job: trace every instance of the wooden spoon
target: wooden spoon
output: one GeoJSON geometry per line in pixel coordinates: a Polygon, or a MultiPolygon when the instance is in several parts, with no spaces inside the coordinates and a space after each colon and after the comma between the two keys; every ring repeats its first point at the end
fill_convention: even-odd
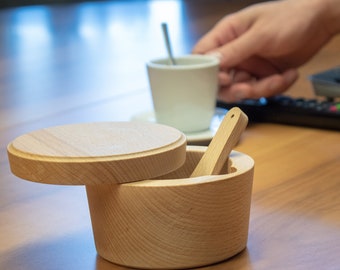
{"type": "Polygon", "coordinates": [[[190,177],[196,177],[206,175],[215,175],[220,173],[223,167],[226,163],[228,159],[230,153],[234,147],[238,142],[242,133],[245,129],[247,125],[248,121],[247,115],[242,112],[238,107],[235,107],[228,111],[228,112],[221,123],[219,128],[216,133],[209,145],[206,151],[199,162],[190,177]]]}

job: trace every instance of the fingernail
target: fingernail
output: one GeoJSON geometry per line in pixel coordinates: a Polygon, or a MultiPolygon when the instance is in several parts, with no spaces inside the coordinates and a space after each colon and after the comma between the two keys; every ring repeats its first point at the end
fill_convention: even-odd
{"type": "Polygon", "coordinates": [[[222,60],[223,56],[220,52],[216,51],[210,51],[212,52],[208,52],[207,55],[213,56],[216,57],[220,62],[222,60]]]}

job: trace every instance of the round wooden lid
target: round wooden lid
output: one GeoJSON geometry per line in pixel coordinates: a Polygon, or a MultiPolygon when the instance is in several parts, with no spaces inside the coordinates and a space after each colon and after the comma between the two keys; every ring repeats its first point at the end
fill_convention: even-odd
{"type": "Polygon", "coordinates": [[[88,123],[60,126],[43,129],[26,134],[19,137],[9,144],[7,150],[12,172],[18,177],[32,181],[53,184],[76,185],[86,185],[112,183],[123,183],[158,177],[179,168],[185,162],[186,150],[186,139],[184,134],[174,128],[158,124],[141,122],[99,122],[97,123],[88,123]]]}

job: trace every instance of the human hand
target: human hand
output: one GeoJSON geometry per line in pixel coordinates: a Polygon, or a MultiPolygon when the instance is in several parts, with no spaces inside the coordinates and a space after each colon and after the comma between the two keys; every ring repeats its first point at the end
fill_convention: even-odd
{"type": "Polygon", "coordinates": [[[294,83],[298,76],[296,68],[308,61],[332,36],[323,22],[327,5],[320,0],[287,0],[262,3],[254,5],[224,18],[196,44],[192,53],[212,53],[220,56],[220,86],[219,99],[227,101],[233,101],[245,98],[256,98],[273,95],[283,92],[294,83]]]}

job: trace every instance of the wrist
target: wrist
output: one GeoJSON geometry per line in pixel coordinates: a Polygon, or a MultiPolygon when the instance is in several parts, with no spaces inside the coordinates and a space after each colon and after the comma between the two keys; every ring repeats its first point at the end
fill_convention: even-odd
{"type": "Polygon", "coordinates": [[[321,11],[321,22],[324,26],[326,31],[328,32],[331,37],[339,33],[340,33],[340,0],[314,0],[317,2],[317,6],[321,11]]]}
{"type": "Polygon", "coordinates": [[[323,31],[330,38],[339,33],[340,33],[340,0],[280,0],[283,2],[288,2],[293,3],[293,6],[296,5],[301,9],[305,10],[309,12],[307,16],[312,16],[312,18],[309,18],[310,22],[317,28],[323,31]]]}

